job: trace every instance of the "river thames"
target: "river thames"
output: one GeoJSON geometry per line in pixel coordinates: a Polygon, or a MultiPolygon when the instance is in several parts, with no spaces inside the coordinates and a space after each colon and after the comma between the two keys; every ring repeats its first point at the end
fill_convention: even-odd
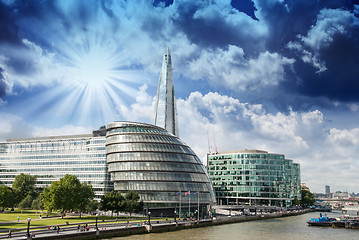
{"type": "MultiPolygon", "coordinates": [[[[316,239],[335,240],[339,239],[348,240],[355,240],[359,239],[359,229],[351,229],[324,227],[308,227],[306,221],[313,217],[318,217],[319,213],[317,212],[312,212],[303,215],[255,221],[245,222],[215,226],[191,229],[169,232],[138,235],[133,235],[128,237],[114,238],[112,239],[133,240],[188,240],[226,240],[273,239],[280,240],[295,239],[301,240],[308,239],[316,239]]],[[[330,217],[338,217],[342,215],[341,213],[326,213],[330,217]]]]}

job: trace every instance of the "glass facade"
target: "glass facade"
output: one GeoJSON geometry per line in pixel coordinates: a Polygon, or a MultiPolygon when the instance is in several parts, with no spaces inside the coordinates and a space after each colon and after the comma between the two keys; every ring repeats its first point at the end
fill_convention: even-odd
{"type": "Polygon", "coordinates": [[[176,109],[176,104],[174,88],[172,66],[171,57],[169,48],[165,54],[164,53],[163,59],[157,94],[155,104],[154,124],[161,127],[165,129],[170,133],[174,135],[178,136],[177,114],[176,109]]]}
{"type": "Polygon", "coordinates": [[[291,160],[285,159],[285,156],[281,154],[274,154],[263,151],[255,150],[245,150],[236,152],[209,154],[207,157],[207,165],[208,173],[214,189],[216,196],[217,203],[221,205],[234,204],[258,204],[277,205],[290,204],[294,198],[300,199],[300,165],[291,160]]]}
{"type": "Polygon", "coordinates": [[[37,177],[36,187],[42,191],[43,188],[50,186],[53,181],[56,181],[68,174],[77,176],[81,182],[85,182],[92,185],[96,198],[94,199],[99,200],[105,193],[113,188],[109,180],[109,175],[107,170],[106,153],[105,142],[106,144],[106,137],[92,134],[84,135],[33,138],[8,140],[0,144],[0,183],[11,187],[15,177],[21,173],[29,174],[37,177]]]}
{"type": "Polygon", "coordinates": [[[127,122],[114,122],[107,125],[107,133],[106,150],[108,166],[108,170],[114,183],[114,189],[123,192],[130,190],[137,191],[147,207],[173,207],[178,206],[181,198],[185,201],[185,192],[198,193],[193,199],[193,201],[200,201],[200,205],[207,205],[215,202],[214,194],[205,168],[200,160],[188,146],[177,137],[171,134],[164,129],[150,124],[127,122]]]}

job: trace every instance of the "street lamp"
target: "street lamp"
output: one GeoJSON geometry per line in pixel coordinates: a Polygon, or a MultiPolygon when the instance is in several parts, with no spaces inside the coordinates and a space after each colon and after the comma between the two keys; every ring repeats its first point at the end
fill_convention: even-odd
{"type": "Polygon", "coordinates": [[[151,225],[150,218],[151,212],[148,212],[148,218],[150,227],[151,225]]]}
{"type": "Polygon", "coordinates": [[[30,216],[27,220],[28,224],[27,231],[27,238],[30,239],[30,232],[29,231],[31,219],[30,216]]]}
{"type": "Polygon", "coordinates": [[[99,216],[97,212],[96,217],[96,232],[98,229],[98,216],[99,216]]]}
{"type": "Polygon", "coordinates": [[[177,224],[177,214],[176,216],[177,213],[175,209],[174,214],[174,219],[177,224]]]}

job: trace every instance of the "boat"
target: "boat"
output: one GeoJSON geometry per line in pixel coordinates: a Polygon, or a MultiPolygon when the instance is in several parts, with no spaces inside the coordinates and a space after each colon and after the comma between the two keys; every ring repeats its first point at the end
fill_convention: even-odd
{"type": "Polygon", "coordinates": [[[333,222],[337,220],[336,218],[328,218],[330,217],[320,215],[320,217],[318,218],[311,218],[311,220],[306,223],[310,226],[318,226],[327,227],[331,227],[333,222]]]}
{"type": "Polygon", "coordinates": [[[352,221],[348,223],[348,228],[355,229],[359,229],[359,221],[352,221]]]}

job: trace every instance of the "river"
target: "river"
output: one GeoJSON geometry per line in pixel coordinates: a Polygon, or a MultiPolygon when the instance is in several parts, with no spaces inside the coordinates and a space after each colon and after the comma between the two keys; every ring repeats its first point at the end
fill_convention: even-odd
{"type": "MultiPolygon", "coordinates": [[[[317,212],[313,212],[301,215],[281,218],[230,224],[191,229],[169,232],[138,235],[133,235],[128,237],[114,238],[112,240],[179,240],[249,240],[257,239],[296,240],[318,239],[333,240],[343,239],[344,240],[355,240],[359,239],[359,229],[330,228],[330,227],[308,227],[306,221],[313,217],[318,217],[319,213],[317,212]]],[[[330,217],[339,217],[342,213],[326,213],[330,217]]]]}

